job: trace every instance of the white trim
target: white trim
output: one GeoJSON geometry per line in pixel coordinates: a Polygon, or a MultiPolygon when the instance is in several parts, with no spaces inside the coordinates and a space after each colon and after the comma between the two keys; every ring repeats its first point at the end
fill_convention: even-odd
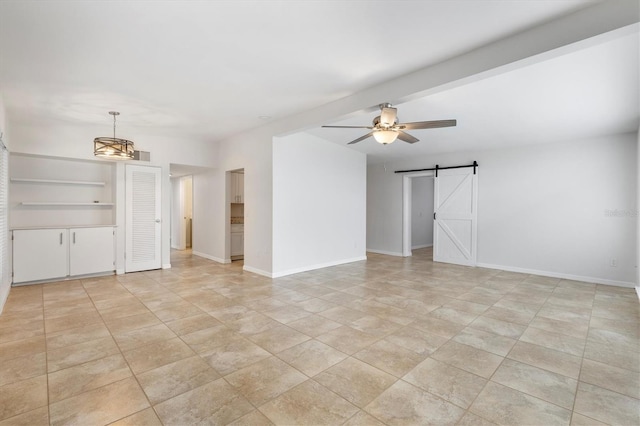
{"type": "Polygon", "coordinates": [[[402,252],[394,252],[381,250],[373,249],[366,249],[367,253],[368,252],[385,255],[401,257],[405,257],[404,256],[402,252]]]}
{"type": "Polygon", "coordinates": [[[549,277],[590,283],[607,285],[632,288],[636,285],[631,282],[612,280],[594,277],[590,277],[571,274],[562,273],[515,267],[482,263],[477,263],[478,267],[508,271],[549,277]]]}
{"type": "Polygon", "coordinates": [[[367,256],[353,258],[319,264],[298,268],[272,273],[272,278],[276,278],[294,274],[308,271],[313,270],[334,266],[355,262],[367,260],[367,256]]]}
{"type": "Polygon", "coordinates": [[[242,270],[253,273],[270,278],[274,278],[274,276],[272,273],[246,265],[244,265],[242,270]]]}
{"type": "Polygon", "coordinates": [[[417,249],[425,248],[429,247],[433,247],[433,246],[432,242],[431,244],[424,244],[420,245],[412,246],[412,250],[417,249]]]}
{"type": "Polygon", "coordinates": [[[636,286],[635,289],[636,292],[638,296],[640,302],[640,286],[636,286]]]}
{"type": "Polygon", "coordinates": [[[58,282],[71,281],[81,279],[88,279],[92,278],[105,277],[114,275],[114,271],[106,271],[102,272],[95,273],[89,274],[69,275],[62,277],[53,278],[49,278],[38,280],[28,281],[16,283],[11,283],[11,288],[16,287],[34,285],[49,283],[54,283],[58,282]]]}
{"type": "Polygon", "coordinates": [[[162,265],[162,269],[171,269],[171,264],[169,263],[164,264],[162,265]]]}
{"type": "Polygon", "coordinates": [[[121,275],[125,274],[125,270],[123,268],[121,269],[116,269],[115,273],[117,274],[115,275],[121,275]]]}
{"type": "Polygon", "coordinates": [[[192,254],[201,257],[220,263],[226,264],[231,263],[231,259],[224,259],[216,257],[200,252],[196,251],[192,251],[192,254]]]}

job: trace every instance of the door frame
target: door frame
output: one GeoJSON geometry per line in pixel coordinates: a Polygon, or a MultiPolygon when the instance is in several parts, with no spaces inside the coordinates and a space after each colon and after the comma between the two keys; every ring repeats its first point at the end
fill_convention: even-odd
{"type": "Polygon", "coordinates": [[[402,256],[407,257],[412,256],[412,248],[411,250],[412,243],[411,238],[412,222],[411,218],[412,206],[411,200],[412,196],[412,179],[422,177],[435,177],[435,173],[432,171],[427,171],[425,172],[417,172],[403,175],[403,191],[402,195],[403,199],[403,209],[402,232],[402,256]]]}

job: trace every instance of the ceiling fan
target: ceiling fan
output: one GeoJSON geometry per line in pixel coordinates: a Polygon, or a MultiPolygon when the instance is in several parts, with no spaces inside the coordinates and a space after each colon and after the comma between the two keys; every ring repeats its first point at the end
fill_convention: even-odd
{"type": "Polygon", "coordinates": [[[457,123],[455,119],[451,120],[446,120],[426,121],[406,123],[398,123],[397,109],[392,107],[391,103],[384,103],[379,105],[381,110],[381,114],[373,119],[373,126],[321,126],[328,128],[363,128],[372,130],[369,133],[350,142],[347,144],[354,144],[373,136],[377,142],[386,145],[391,143],[398,139],[412,144],[420,140],[405,132],[405,130],[439,128],[456,126],[457,123]]]}

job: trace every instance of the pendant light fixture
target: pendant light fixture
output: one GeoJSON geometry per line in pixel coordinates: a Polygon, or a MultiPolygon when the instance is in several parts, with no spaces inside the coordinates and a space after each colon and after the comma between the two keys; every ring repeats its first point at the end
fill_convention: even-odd
{"type": "Polygon", "coordinates": [[[133,159],[134,155],[134,142],[125,139],[117,138],[115,137],[116,130],[116,116],[120,115],[120,113],[116,111],[110,111],[109,114],[113,116],[113,137],[98,137],[94,139],[94,155],[97,157],[112,159],[126,160],[133,159]]]}

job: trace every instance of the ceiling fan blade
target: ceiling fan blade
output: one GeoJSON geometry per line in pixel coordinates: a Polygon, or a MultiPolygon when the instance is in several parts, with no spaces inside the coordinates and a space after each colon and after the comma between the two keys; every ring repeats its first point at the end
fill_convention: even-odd
{"type": "Polygon", "coordinates": [[[383,107],[381,110],[380,121],[380,125],[385,126],[390,126],[394,125],[397,117],[397,110],[396,108],[388,107],[383,107]]]}
{"type": "Polygon", "coordinates": [[[360,128],[373,129],[373,127],[369,126],[338,126],[324,125],[320,127],[327,128],[360,128]]]}
{"type": "Polygon", "coordinates": [[[349,144],[354,144],[366,139],[369,137],[371,137],[373,134],[373,132],[371,132],[367,134],[348,143],[349,144]]]}
{"type": "Polygon", "coordinates": [[[446,127],[452,127],[457,125],[457,120],[454,119],[450,120],[446,120],[424,121],[420,122],[404,123],[398,124],[399,127],[410,130],[413,129],[426,129],[446,127]]]}
{"type": "Polygon", "coordinates": [[[420,140],[411,135],[407,133],[402,131],[398,131],[398,139],[412,144],[419,141],[420,140]]]}

